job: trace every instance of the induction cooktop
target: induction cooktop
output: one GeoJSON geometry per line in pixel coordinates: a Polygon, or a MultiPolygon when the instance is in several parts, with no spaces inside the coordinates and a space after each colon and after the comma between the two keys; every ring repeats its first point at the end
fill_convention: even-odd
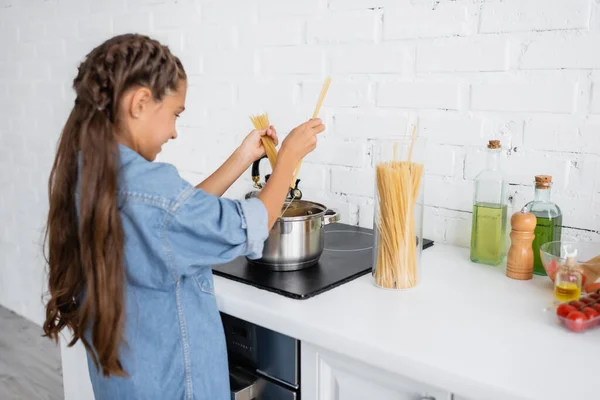
{"type": "MultiPolygon", "coordinates": [[[[255,264],[249,264],[245,257],[240,257],[226,264],[213,266],[214,274],[295,299],[307,299],[357,278],[370,272],[372,267],[373,249],[373,230],[340,223],[330,224],[325,227],[325,241],[323,254],[316,265],[302,270],[294,271],[273,271],[255,264]]],[[[433,246],[433,240],[423,239],[423,249],[433,246]]]]}

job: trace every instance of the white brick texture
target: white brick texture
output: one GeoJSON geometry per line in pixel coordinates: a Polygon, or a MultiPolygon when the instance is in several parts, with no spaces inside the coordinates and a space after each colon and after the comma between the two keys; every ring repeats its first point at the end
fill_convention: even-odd
{"type": "Polygon", "coordinates": [[[600,123],[585,122],[578,126],[571,121],[560,120],[534,119],[525,123],[525,144],[528,148],[558,152],[562,151],[566,152],[600,154],[600,123]]]}
{"type": "Polygon", "coordinates": [[[483,3],[480,24],[480,33],[487,33],[527,31],[542,31],[587,28],[589,23],[590,0],[547,0],[543,2],[536,0],[504,0],[502,1],[487,1],[483,3]]]}
{"type": "MultiPolygon", "coordinates": [[[[288,18],[284,19],[262,21],[257,27],[257,34],[247,40],[254,38],[254,44],[265,46],[274,46],[299,45],[304,42],[304,35],[306,23],[302,18],[288,18]]],[[[215,41],[211,38],[206,38],[208,43],[215,41]]]]}
{"type": "Polygon", "coordinates": [[[261,60],[262,72],[265,74],[320,74],[323,70],[324,53],[321,49],[310,47],[272,47],[264,50],[261,55],[261,60]]]}
{"type": "Polygon", "coordinates": [[[399,74],[403,71],[406,54],[406,48],[403,46],[363,46],[342,46],[332,49],[331,60],[331,69],[333,73],[344,74],[370,74],[374,73],[383,74],[399,74]]]}
{"type": "Polygon", "coordinates": [[[507,42],[505,38],[497,36],[482,36],[474,38],[461,38],[441,39],[431,42],[426,42],[417,46],[416,68],[417,72],[457,72],[461,71],[468,72],[501,71],[506,68],[506,56],[507,42]]]}
{"type": "MultiPolygon", "coordinates": [[[[57,139],[74,102],[72,83],[79,62],[95,46],[112,35],[128,32],[145,33],[167,44],[182,60],[189,77],[186,111],[177,123],[179,139],[166,147],[159,160],[173,163],[191,183],[211,174],[252,128],[249,115],[267,112],[282,141],[291,129],[311,116],[325,76],[332,76],[332,84],[319,115],[328,127],[320,137],[317,150],[306,158],[299,175],[305,198],[339,209],[344,222],[372,228],[374,183],[372,150],[384,140],[406,135],[408,121],[418,120],[418,135],[428,138],[425,187],[425,236],[441,242],[469,246],[474,177],[485,167],[485,147],[489,139],[501,139],[504,152],[502,164],[509,180],[513,207],[520,207],[533,196],[532,182],[536,174],[552,174],[554,198],[565,212],[565,238],[600,240],[600,17],[597,0],[400,0],[160,0],[94,1],[90,0],[12,1],[0,5],[0,136],[0,303],[36,321],[43,315],[39,298],[43,269],[38,243],[47,208],[46,185],[57,139]],[[28,266],[22,277],[17,272],[23,264],[28,266]]],[[[248,170],[225,195],[238,198],[253,188],[248,170]]]]}
{"type": "Polygon", "coordinates": [[[473,110],[496,111],[527,112],[556,113],[571,113],[574,109],[574,103],[576,87],[574,83],[566,82],[549,82],[547,83],[502,83],[474,84],[471,89],[471,106],[473,110]]]}
{"type": "Polygon", "coordinates": [[[308,21],[307,34],[309,42],[324,43],[372,42],[375,38],[378,14],[370,10],[355,10],[357,11],[337,12],[308,21]]]}
{"type": "Polygon", "coordinates": [[[369,197],[374,197],[374,172],[369,170],[349,169],[345,169],[334,167],[331,171],[331,191],[338,194],[348,194],[369,197]]]}
{"type": "MultiPolygon", "coordinates": [[[[370,103],[368,95],[369,91],[369,85],[368,81],[360,82],[345,81],[341,80],[336,84],[329,88],[327,95],[327,107],[356,107],[365,106],[370,103]]],[[[314,107],[319,97],[323,82],[321,81],[307,82],[303,83],[301,92],[302,102],[308,109],[314,107]]]]}
{"type": "Polygon", "coordinates": [[[600,82],[596,82],[593,86],[592,94],[591,109],[590,111],[595,114],[600,114],[600,82]]]}
{"type": "Polygon", "coordinates": [[[431,3],[427,4],[401,4],[393,8],[385,8],[383,37],[388,40],[397,39],[403,39],[426,38],[464,35],[469,31],[467,7],[461,4],[453,3],[438,3],[438,7],[432,7],[431,3]]]}
{"type": "Polygon", "coordinates": [[[383,83],[378,85],[377,92],[377,105],[383,107],[413,108],[432,109],[451,109],[456,110],[459,106],[459,85],[450,83],[418,82],[408,82],[404,83],[383,83]]]}
{"type": "Polygon", "coordinates": [[[334,128],[336,135],[343,137],[378,139],[391,138],[404,133],[407,121],[406,115],[385,114],[381,112],[375,113],[364,112],[358,113],[345,113],[339,112],[334,117],[334,128]]]}
{"type": "Polygon", "coordinates": [[[600,54],[597,50],[600,46],[600,33],[583,33],[576,30],[574,33],[560,32],[546,32],[542,34],[527,37],[523,42],[522,54],[518,64],[521,69],[545,70],[560,69],[591,69],[600,67],[600,54]]]}
{"type": "Polygon", "coordinates": [[[366,153],[366,147],[364,143],[348,142],[326,138],[328,139],[320,138],[318,144],[318,148],[306,157],[306,160],[313,163],[318,163],[322,165],[337,165],[351,167],[359,167],[363,166],[366,153]]]}

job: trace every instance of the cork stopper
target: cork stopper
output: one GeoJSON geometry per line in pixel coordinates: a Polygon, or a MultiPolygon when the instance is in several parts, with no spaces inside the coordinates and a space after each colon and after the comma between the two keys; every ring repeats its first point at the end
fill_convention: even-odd
{"type": "Polygon", "coordinates": [[[552,184],[552,176],[546,175],[539,175],[535,176],[535,185],[537,189],[549,189],[552,184]]]}
{"type": "Polygon", "coordinates": [[[490,149],[499,149],[501,148],[500,141],[498,140],[489,140],[488,146],[486,146],[490,149]]]}

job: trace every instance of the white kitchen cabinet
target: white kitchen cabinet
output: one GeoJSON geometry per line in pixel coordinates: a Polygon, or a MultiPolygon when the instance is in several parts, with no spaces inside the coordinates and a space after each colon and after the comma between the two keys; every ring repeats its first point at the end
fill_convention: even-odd
{"type": "Polygon", "coordinates": [[[451,400],[451,394],[408,379],[359,362],[355,360],[311,345],[303,342],[301,346],[301,388],[303,400],[443,400],[451,400]]]}

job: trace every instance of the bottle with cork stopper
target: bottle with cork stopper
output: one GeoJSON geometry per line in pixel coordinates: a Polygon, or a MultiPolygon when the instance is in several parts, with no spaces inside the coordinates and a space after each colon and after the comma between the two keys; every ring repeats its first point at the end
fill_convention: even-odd
{"type": "Polygon", "coordinates": [[[534,274],[539,275],[547,275],[541,259],[540,250],[541,245],[550,242],[558,242],[561,240],[562,228],[562,211],[556,204],[551,201],[551,196],[552,176],[548,175],[537,175],[535,178],[535,187],[534,200],[524,205],[530,212],[536,216],[536,227],[534,232],[535,236],[533,243],[534,261],[534,274]]]}
{"type": "Polygon", "coordinates": [[[511,241],[511,246],[508,253],[507,262],[506,275],[510,278],[520,280],[527,280],[532,279],[533,275],[534,261],[534,257],[532,245],[535,236],[534,232],[537,220],[535,215],[531,213],[524,207],[521,211],[514,213],[511,219],[512,230],[510,235],[511,241]]]}
{"type": "Polygon", "coordinates": [[[470,254],[471,261],[478,263],[490,265],[498,265],[503,262],[506,252],[507,239],[506,234],[508,195],[508,183],[500,167],[501,145],[499,140],[490,140],[487,147],[487,166],[475,177],[470,254]]]}

